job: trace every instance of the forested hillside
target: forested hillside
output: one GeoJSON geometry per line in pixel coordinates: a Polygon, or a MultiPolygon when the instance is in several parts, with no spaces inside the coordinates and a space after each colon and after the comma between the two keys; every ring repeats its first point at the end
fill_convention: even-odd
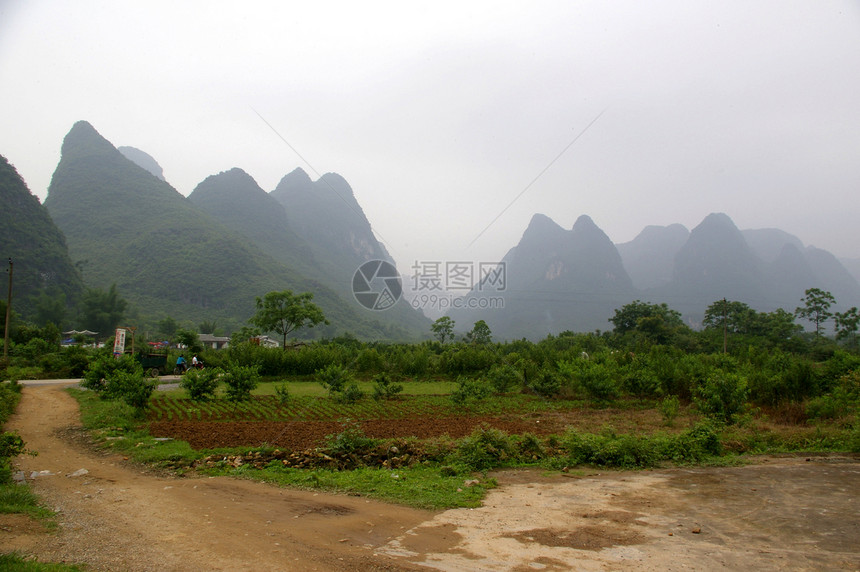
{"type": "MultiPolygon", "coordinates": [[[[48,320],[59,326],[71,306],[76,303],[81,293],[82,285],[80,276],[69,258],[65,237],[52,220],[47,211],[31,193],[17,171],[4,157],[0,156],[0,249],[0,262],[4,270],[8,270],[8,259],[13,260],[13,309],[24,318],[33,320],[42,325],[48,320]]],[[[4,271],[0,280],[0,290],[4,306],[7,299],[8,285],[8,274],[4,271]]]]}

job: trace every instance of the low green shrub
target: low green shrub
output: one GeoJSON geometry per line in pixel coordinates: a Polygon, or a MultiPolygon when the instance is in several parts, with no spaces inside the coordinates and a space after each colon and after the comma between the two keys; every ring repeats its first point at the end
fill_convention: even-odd
{"type": "Polygon", "coordinates": [[[335,396],[335,400],[341,403],[348,404],[356,403],[358,401],[364,398],[365,394],[363,390],[361,390],[357,383],[351,382],[344,387],[342,391],[335,396]]]}
{"type": "Polygon", "coordinates": [[[575,430],[569,430],[562,436],[562,446],[568,455],[568,464],[572,465],[585,464],[624,468],[647,467],[654,466],[658,460],[656,452],[647,438],[624,434],[619,436],[609,429],[600,434],[589,434],[581,433],[575,430]]]}
{"type": "Polygon", "coordinates": [[[283,406],[288,404],[291,400],[291,396],[288,385],[286,383],[282,383],[273,387],[279,404],[283,406]]]}
{"type": "Polygon", "coordinates": [[[360,454],[370,452],[380,441],[369,437],[365,434],[359,423],[348,419],[344,424],[344,430],[335,435],[328,435],[326,438],[326,449],[332,453],[360,454]]]}
{"type": "Polygon", "coordinates": [[[394,398],[403,391],[404,387],[402,384],[393,383],[390,375],[385,372],[381,372],[373,378],[374,387],[373,394],[374,400],[390,399],[394,398]]]}
{"type": "Polygon", "coordinates": [[[251,396],[251,392],[259,385],[261,379],[258,366],[242,366],[232,362],[221,375],[221,380],[225,383],[226,387],[225,391],[227,399],[234,402],[245,401],[249,400],[251,396]]]}
{"type": "Polygon", "coordinates": [[[717,372],[707,378],[700,384],[694,388],[693,399],[696,406],[704,415],[724,423],[732,424],[738,421],[746,406],[746,402],[749,392],[746,382],[739,374],[717,372]]]}
{"type": "Polygon", "coordinates": [[[456,389],[451,393],[450,398],[455,405],[462,406],[476,401],[480,401],[489,397],[492,393],[492,388],[486,381],[478,379],[474,379],[463,376],[458,376],[457,381],[458,385],[456,389]]]}
{"type": "Polygon", "coordinates": [[[199,402],[204,402],[213,399],[219,383],[221,371],[216,368],[211,368],[199,369],[191,368],[184,373],[179,384],[181,388],[187,391],[191,400],[199,402]]]}
{"type": "Polygon", "coordinates": [[[10,483],[12,474],[11,467],[11,459],[21,454],[26,452],[25,444],[23,440],[17,433],[11,432],[5,432],[0,435],[0,485],[10,483]]]}
{"type": "Polygon", "coordinates": [[[561,446],[567,454],[566,460],[569,465],[588,464],[624,468],[639,468],[652,467],[662,461],[685,462],[698,462],[708,457],[721,454],[722,448],[718,433],[712,424],[705,422],[677,435],[657,435],[650,437],[643,437],[626,434],[616,435],[612,430],[606,430],[600,434],[582,433],[575,430],[568,430],[561,438],[561,446]]]}
{"type": "Polygon", "coordinates": [[[680,401],[678,397],[674,395],[671,395],[666,397],[657,403],[657,408],[666,426],[672,426],[680,410],[680,401]]]}
{"type": "Polygon", "coordinates": [[[341,365],[334,364],[330,364],[325,367],[316,371],[315,374],[320,384],[333,396],[340,392],[344,391],[348,383],[352,380],[352,376],[347,368],[341,365]]]}
{"type": "Polygon", "coordinates": [[[104,399],[120,399],[136,409],[139,416],[147,406],[150,398],[155,388],[155,383],[146,379],[139,363],[131,355],[123,355],[116,358],[109,355],[103,355],[91,361],[82,381],[81,386],[94,392],[104,399]]]}
{"type": "Polygon", "coordinates": [[[139,416],[145,410],[149,403],[150,398],[155,389],[156,383],[147,379],[143,374],[142,369],[138,368],[136,372],[127,372],[122,370],[118,370],[109,378],[107,395],[113,398],[119,398],[139,412],[139,416]]]}
{"type": "Polygon", "coordinates": [[[521,374],[513,367],[505,363],[493,365],[487,373],[487,377],[495,392],[501,394],[507,393],[522,385],[523,379],[521,374]]]}
{"type": "Polygon", "coordinates": [[[684,432],[674,436],[664,437],[657,441],[660,447],[660,456],[665,459],[681,463],[689,463],[700,462],[708,457],[721,455],[723,449],[718,432],[712,423],[705,421],[684,432]]]}
{"type": "Polygon", "coordinates": [[[452,456],[451,462],[465,465],[474,470],[485,471],[508,463],[515,458],[515,449],[512,439],[503,431],[486,426],[482,426],[475,429],[472,434],[460,440],[452,456]]]}
{"type": "Polygon", "coordinates": [[[13,379],[7,382],[0,382],[0,425],[4,424],[14,412],[21,397],[22,385],[13,379]]]}
{"type": "Polygon", "coordinates": [[[531,380],[528,387],[538,395],[546,398],[550,398],[560,394],[562,387],[562,381],[560,375],[555,371],[547,367],[538,371],[531,380]]]}

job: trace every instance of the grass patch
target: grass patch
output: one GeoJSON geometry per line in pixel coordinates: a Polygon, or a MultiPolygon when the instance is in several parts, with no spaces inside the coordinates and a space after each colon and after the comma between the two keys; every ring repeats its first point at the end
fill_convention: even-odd
{"type": "Polygon", "coordinates": [[[12,483],[0,485],[0,513],[9,514],[24,514],[36,519],[44,521],[44,525],[48,528],[53,528],[57,525],[51,520],[54,515],[53,511],[46,508],[41,505],[37,496],[31,491],[29,486],[12,483]]]}
{"type": "Polygon", "coordinates": [[[310,490],[319,490],[333,493],[357,495],[423,509],[441,509],[465,507],[478,507],[489,489],[496,488],[495,480],[475,477],[468,472],[461,472],[451,475],[444,475],[440,467],[418,466],[393,470],[379,468],[361,467],[349,471],[296,469],[280,467],[274,464],[261,470],[246,468],[214,471],[215,474],[229,474],[289,487],[310,490]]]}
{"type": "MultiPolygon", "coordinates": [[[[257,395],[275,395],[275,388],[280,385],[286,384],[291,395],[299,397],[323,397],[327,395],[326,389],[318,382],[314,380],[279,380],[262,382],[252,394],[257,395]]],[[[401,394],[414,396],[425,395],[449,395],[458,385],[454,382],[438,380],[428,381],[396,381],[404,388],[401,394]]],[[[373,393],[374,383],[369,380],[356,380],[359,389],[369,395],[373,393]]]]}
{"type": "Polygon", "coordinates": [[[6,554],[0,554],[0,571],[7,572],[83,572],[87,569],[73,565],[54,563],[43,563],[27,559],[15,553],[8,553],[6,554]]]}

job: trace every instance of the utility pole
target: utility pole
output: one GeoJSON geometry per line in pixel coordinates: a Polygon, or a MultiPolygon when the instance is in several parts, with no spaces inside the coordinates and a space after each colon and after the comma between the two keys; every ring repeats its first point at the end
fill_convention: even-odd
{"type": "Polygon", "coordinates": [[[5,367],[8,363],[8,356],[9,340],[11,316],[12,295],[13,275],[13,262],[10,256],[8,263],[9,265],[8,274],[9,272],[8,289],[8,293],[5,320],[4,349],[4,355],[3,364],[5,367]]]}
{"type": "Polygon", "coordinates": [[[727,352],[727,301],[725,297],[723,300],[723,324],[724,342],[723,353],[726,354],[727,352]]]}

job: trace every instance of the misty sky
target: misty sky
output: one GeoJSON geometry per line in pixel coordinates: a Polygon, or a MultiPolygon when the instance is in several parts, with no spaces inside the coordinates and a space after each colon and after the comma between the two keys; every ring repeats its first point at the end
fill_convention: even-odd
{"type": "Polygon", "coordinates": [[[14,163],[34,194],[44,199],[65,135],[76,120],[88,120],[109,142],[141,148],[158,160],[168,181],[186,196],[207,176],[239,166],[270,192],[284,174],[300,166],[314,178],[333,170],[349,181],[374,228],[405,273],[415,260],[497,261],[518,241],[534,212],[544,213],[568,229],[580,214],[589,214],[614,242],[630,241],[645,225],[681,223],[692,229],[710,212],[727,212],[740,228],[779,227],[840,257],[860,257],[860,1],[487,2],[123,2],[55,2],[0,0],[0,153],[14,163]],[[520,198],[469,248],[469,244],[521,193],[520,198]],[[525,188],[569,145],[568,149],[529,188],[525,188]]]}

